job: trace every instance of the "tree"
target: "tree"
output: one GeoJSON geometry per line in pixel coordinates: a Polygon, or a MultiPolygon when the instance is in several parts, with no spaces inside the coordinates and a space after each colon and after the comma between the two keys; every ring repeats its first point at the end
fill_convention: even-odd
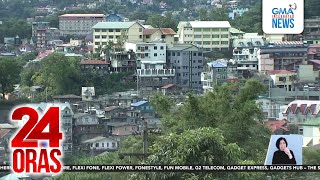
{"type": "Polygon", "coordinates": [[[177,31],[177,27],[178,23],[173,17],[171,13],[166,13],[166,15],[164,17],[158,14],[152,15],[147,19],[147,24],[149,24],[155,28],[171,28],[176,31],[177,31]]]}
{"type": "MultiPolygon", "coordinates": [[[[270,131],[259,122],[262,118],[262,112],[255,103],[255,99],[266,90],[265,86],[256,80],[248,80],[244,86],[240,84],[231,84],[223,85],[208,93],[201,97],[199,97],[189,94],[183,106],[178,107],[174,112],[162,116],[163,112],[158,110],[160,108],[156,108],[157,112],[163,117],[161,120],[166,130],[173,132],[208,127],[218,128],[222,130],[223,135],[228,143],[236,143],[245,150],[246,160],[254,160],[258,162],[262,162],[264,157],[262,155],[266,153],[264,144],[269,142],[270,131]],[[252,156],[252,154],[261,154],[261,156],[252,156]]],[[[161,105],[155,105],[155,107],[159,107],[161,105]]],[[[156,103],[157,101],[151,102],[156,103]]]]}
{"type": "Polygon", "coordinates": [[[41,61],[41,67],[40,71],[33,76],[33,83],[36,85],[42,85],[46,87],[48,95],[73,94],[79,94],[81,86],[79,82],[80,82],[80,76],[79,70],[80,66],[79,63],[79,59],[75,58],[68,58],[61,54],[52,54],[46,58],[41,61]]]}
{"type": "Polygon", "coordinates": [[[13,86],[14,84],[19,82],[19,75],[21,71],[22,68],[17,61],[16,61],[12,58],[0,58],[0,84],[2,96],[5,97],[5,94],[13,91],[13,86]]]}
{"type": "Polygon", "coordinates": [[[209,20],[216,21],[229,21],[228,12],[226,8],[215,8],[217,9],[212,9],[209,14],[208,17],[209,20]]]}
{"type": "MultiPolygon", "coordinates": [[[[160,165],[219,165],[238,164],[243,150],[235,144],[227,144],[222,134],[221,130],[207,127],[209,128],[201,128],[192,130],[188,130],[180,134],[173,133],[167,134],[161,137],[157,141],[150,149],[152,155],[148,159],[146,164],[151,165],[157,164],[160,165]]],[[[199,172],[200,173],[173,173],[149,173],[149,178],[153,180],[170,179],[175,179],[179,180],[186,179],[212,179],[221,178],[221,179],[231,177],[226,173],[215,173],[215,174],[199,172]]],[[[142,179],[137,175],[130,179],[142,179]]]]}

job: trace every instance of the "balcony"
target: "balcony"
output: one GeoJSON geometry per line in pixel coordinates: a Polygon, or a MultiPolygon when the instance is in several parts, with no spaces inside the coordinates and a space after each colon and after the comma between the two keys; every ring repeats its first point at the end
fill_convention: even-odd
{"type": "Polygon", "coordinates": [[[171,77],[175,76],[175,70],[173,69],[138,69],[137,72],[138,76],[143,77],[171,77]]]}

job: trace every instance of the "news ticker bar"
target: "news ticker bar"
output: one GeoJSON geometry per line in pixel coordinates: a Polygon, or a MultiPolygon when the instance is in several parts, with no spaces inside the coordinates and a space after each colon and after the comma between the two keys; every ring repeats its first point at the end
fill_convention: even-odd
{"type": "MultiPolygon", "coordinates": [[[[282,171],[299,172],[303,171],[308,172],[313,172],[320,171],[320,165],[297,165],[293,166],[289,165],[274,165],[270,166],[258,165],[63,165],[63,172],[118,172],[116,171],[125,172],[183,172],[193,171],[191,172],[199,171],[204,172],[229,171],[236,172],[236,171],[240,172],[244,172],[252,171],[256,172],[273,171],[282,171]]],[[[7,172],[11,171],[11,166],[7,165],[0,165],[0,172],[7,172]]]]}

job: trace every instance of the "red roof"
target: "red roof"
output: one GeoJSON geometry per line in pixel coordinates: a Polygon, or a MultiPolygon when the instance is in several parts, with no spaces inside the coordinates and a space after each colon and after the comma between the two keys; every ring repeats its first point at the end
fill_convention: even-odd
{"type": "Polygon", "coordinates": [[[286,70],[269,70],[271,71],[267,71],[268,76],[269,75],[284,74],[296,74],[294,72],[286,70]]]}
{"type": "Polygon", "coordinates": [[[307,111],[307,104],[301,104],[300,109],[301,113],[304,115],[306,115],[307,111]]]}
{"type": "Polygon", "coordinates": [[[105,61],[99,60],[83,60],[85,61],[81,61],[80,64],[93,65],[106,65],[110,63],[105,61]]]}
{"type": "Polygon", "coordinates": [[[174,35],[177,33],[175,31],[170,28],[162,28],[160,29],[162,33],[162,34],[169,35],[174,35]]]}
{"type": "Polygon", "coordinates": [[[166,89],[170,88],[174,86],[174,84],[168,84],[164,86],[163,85],[162,89],[166,89]]]}
{"type": "Polygon", "coordinates": [[[281,120],[271,120],[266,122],[266,126],[273,132],[278,129],[281,129],[285,131],[289,131],[289,130],[286,126],[286,125],[289,121],[285,119],[281,120]]]}
{"type": "Polygon", "coordinates": [[[290,107],[292,113],[295,114],[297,108],[297,104],[292,104],[290,107]]]}
{"type": "Polygon", "coordinates": [[[144,29],[143,31],[143,35],[151,35],[157,31],[159,30],[157,29],[144,29]]]}
{"type": "Polygon", "coordinates": [[[316,114],[314,113],[316,106],[316,104],[312,104],[310,107],[310,112],[311,110],[312,114],[316,114]]]}
{"type": "Polygon", "coordinates": [[[151,35],[160,30],[162,34],[167,35],[174,35],[177,33],[170,28],[151,28],[149,29],[144,29],[143,32],[144,35],[151,35]]]}

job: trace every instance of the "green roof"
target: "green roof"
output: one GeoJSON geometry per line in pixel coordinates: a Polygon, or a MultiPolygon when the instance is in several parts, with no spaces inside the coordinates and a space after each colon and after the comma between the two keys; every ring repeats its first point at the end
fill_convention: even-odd
{"type": "Polygon", "coordinates": [[[300,125],[305,126],[320,126],[320,118],[316,118],[318,119],[309,119],[302,123],[300,123],[300,125]]]}
{"type": "Polygon", "coordinates": [[[127,29],[136,23],[137,22],[100,22],[98,23],[94,26],[91,28],[96,29],[127,29]]]}

